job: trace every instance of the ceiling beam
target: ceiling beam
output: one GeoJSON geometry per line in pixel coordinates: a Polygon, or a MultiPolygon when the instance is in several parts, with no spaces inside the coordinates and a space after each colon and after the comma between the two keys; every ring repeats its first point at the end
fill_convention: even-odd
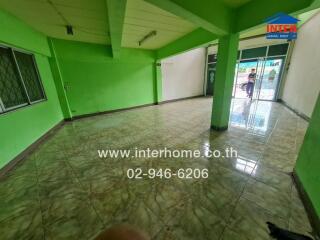
{"type": "Polygon", "coordinates": [[[312,11],[316,9],[320,8],[320,0],[311,0],[311,4],[308,7],[301,10],[295,12],[296,14],[297,15],[302,14],[307,12],[312,11]]]}
{"type": "Polygon", "coordinates": [[[264,1],[258,0],[254,0],[237,9],[237,17],[234,21],[236,27],[234,32],[240,32],[249,28],[265,23],[265,19],[277,13],[282,12],[289,14],[294,13],[303,9],[309,7],[313,0],[272,0],[264,1]]]}
{"type": "Polygon", "coordinates": [[[313,0],[312,4],[311,5],[311,10],[316,9],[314,8],[319,8],[320,6],[320,0],[313,0]]]}
{"type": "Polygon", "coordinates": [[[179,54],[180,53],[196,48],[209,43],[217,39],[219,37],[216,35],[211,33],[206,30],[199,28],[176,40],[161,48],[157,50],[157,59],[160,60],[164,58],[179,54]]]}
{"type": "Polygon", "coordinates": [[[232,25],[231,25],[233,18],[235,14],[234,10],[224,5],[221,1],[205,0],[200,1],[182,0],[144,0],[164,10],[182,18],[214,34],[219,35],[225,35],[231,32],[232,25]]]}
{"type": "Polygon", "coordinates": [[[121,46],[122,37],[124,21],[126,5],[127,0],[106,0],[108,12],[108,16],[109,30],[111,42],[112,54],[114,58],[118,58],[120,56],[121,46]]]}

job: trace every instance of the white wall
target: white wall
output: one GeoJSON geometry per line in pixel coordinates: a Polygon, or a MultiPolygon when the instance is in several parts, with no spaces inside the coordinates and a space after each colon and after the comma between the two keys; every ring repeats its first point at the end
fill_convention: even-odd
{"type": "Polygon", "coordinates": [[[162,100],[164,101],[183,98],[194,96],[203,95],[205,64],[206,52],[205,48],[199,48],[197,49],[168,58],[161,61],[162,77],[162,100]]]}
{"type": "Polygon", "coordinates": [[[318,13],[301,27],[298,32],[298,39],[296,40],[292,55],[289,69],[286,76],[281,98],[291,107],[309,117],[311,116],[320,88],[320,49],[319,45],[320,35],[320,14],[318,13]]]}

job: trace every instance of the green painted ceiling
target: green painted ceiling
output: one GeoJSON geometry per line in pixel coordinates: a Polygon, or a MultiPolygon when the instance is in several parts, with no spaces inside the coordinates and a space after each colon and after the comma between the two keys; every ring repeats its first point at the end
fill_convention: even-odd
{"type": "Polygon", "coordinates": [[[108,36],[107,10],[105,0],[0,0],[0,8],[1,8],[18,17],[37,30],[51,37],[79,41],[105,44],[109,44],[110,40],[108,36]],[[69,24],[74,26],[74,35],[67,35],[65,25],[69,24]]]}
{"type": "MultiPolygon", "coordinates": [[[[262,35],[266,33],[266,25],[262,25],[264,26],[258,26],[254,28],[244,31],[240,34],[240,38],[244,38],[257,36],[262,35]]],[[[300,27],[316,14],[320,12],[320,9],[316,9],[294,16],[296,17],[300,20],[298,24],[298,27],[300,27]]]]}
{"type": "Polygon", "coordinates": [[[234,8],[240,7],[241,6],[251,1],[252,0],[220,0],[223,2],[228,6],[234,8]]]}
{"type": "MultiPolygon", "coordinates": [[[[103,44],[111,44],[110,39],[109,32],[106,0],[0,0],[0,8],[5,10],[19,18],[37,30],[51,37],[70,40],[103,44]],[[67,35],[65,25],[71,24],[74,28],[74,35],[67,35]]],[[[192,32],[199,27],[194,24],[143,0],[127,0],[124,22],[121,47],[152,49],[158,49],[192,32]],[[140,47],[137,42],[152,31],[157,31],[156,35],[147,40],[140,47]]],[[[265,33],[265,27],[261,25],[241,32],[241,38],[255,36],[265,33]]],[[[223,5],[232,8],[238,8],[253,0],[205,0],[208,1],[222,1],[223,5]]],[[[300,24],[306,21],[318,11],[316,10],[297,16],[302,20],[300,24]]],[[[263,0],[254,0],[258,2],[263,0]]]]}
{"type": "MultiPolygon", "coordinates": [[[[0,0],[0,8],[1,8],[16,16],[37,30],[51,37],[62,39],[104,44],[110,44],[110,38],[108,32],[107,8],[105,0],[0,0]],[[65,25],[71,24],[74,28],[74,35],[67,35],[65,25]]],[[[193,24],[161,9],[141,0],[127,0],[127,4],[123,31],[122,44],[123,47],[150,49],[156,49],[163,46],[192,31],[197,28],[193,24]],[[138,46],[138,41],[153,30],[157,30],[157,35],[145,42],[142,46],[138,46]]]]}
{"type": "Polygon", "coordinates": [[[127,4],[125,16],[123,33],[122,42],[123,47],[137,48],[152,49],[156,49],[165,45],[183,36],[197,28],[195,25],[161,9],[142,0],[127,0],[127,4]],[[141,47],[138,45],[139,39],[140,40],[149,33],[154,30],[157,31],[157,34],[144,42],[141,47]]]}

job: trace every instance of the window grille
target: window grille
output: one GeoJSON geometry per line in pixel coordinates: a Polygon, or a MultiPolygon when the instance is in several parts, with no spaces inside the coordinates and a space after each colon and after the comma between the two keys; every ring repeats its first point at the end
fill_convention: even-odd
{"type": "Polygon", "coordinates": [[[0,46],[0,114],[8,111],[35,103],[46,99],[44,91],[38,72],[34,57],[33,55],[15,50],[8,47],[4,47],[0,46]]]}

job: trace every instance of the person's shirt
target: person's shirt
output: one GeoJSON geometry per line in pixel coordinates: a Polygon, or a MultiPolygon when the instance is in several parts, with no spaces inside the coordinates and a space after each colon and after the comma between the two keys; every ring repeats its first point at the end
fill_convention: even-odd
{"type": "Polygon", "coordinates": [[[250,73],[248,77],[248,82],[254,83],[256,77],[256,73],[250,73]]]}

